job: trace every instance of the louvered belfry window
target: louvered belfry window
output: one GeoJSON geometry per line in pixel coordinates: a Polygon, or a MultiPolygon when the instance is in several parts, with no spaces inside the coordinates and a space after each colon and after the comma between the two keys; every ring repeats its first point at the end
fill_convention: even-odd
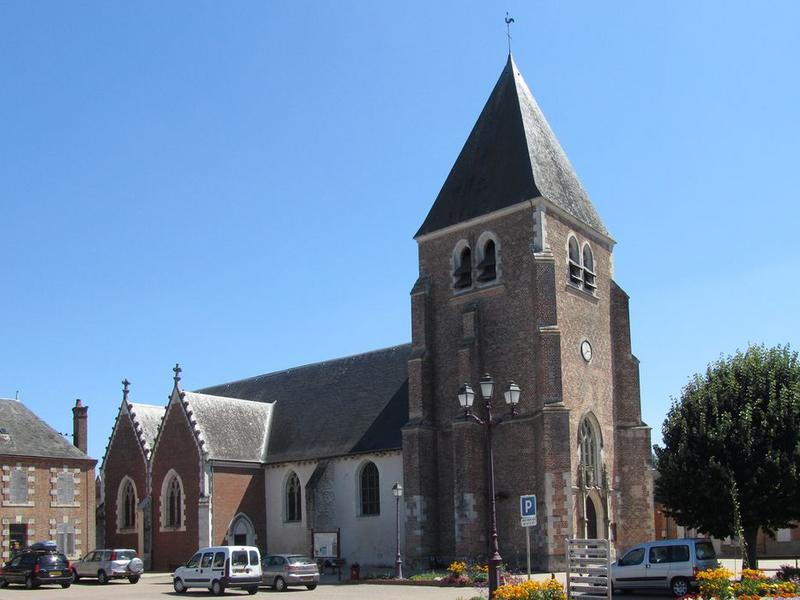
{"type": "Polygon", "coordinates": [[[380,515],[380,498],[379,475],[378,469],[374,463],[368,462],[363,468],[361,472],[360,484],[361,492],[361,512],[362,516],[380,515]]]}
{"type": "Polygon", "coordinates": [[[454,287],[457,289],[464,289],[472,286],[472,272],[471,251],[469,247],[465,247],[460,253],[457,266],[453,274],[454,278],[454,287]]]}
{"type": "Polygon", "coordinates": [[[569,272],[569,282],[574,285],[581,286],[583,282],[583,277],[581,263],[581,258],[578,243],[575,237],[570,237],[568,246],[569,258],[568,256],[569,272]]]}
{"type": "Polygon", "coordinates": [[[595,275],[593,254],[588,243],[584,245],[583,252],[583,280],[584,288],[589,292],[593,294],[596,288],[595,281],[595,275]]]}
{"type": "Polygon", "coordinates": [[[489,239],[485,244],[483,248],[483,257],[478,267],[479,271],[478,280],[483,283],[490,281],[495,280],[497,276],[496,261],[496,246],[494,240],[489,239]]]}

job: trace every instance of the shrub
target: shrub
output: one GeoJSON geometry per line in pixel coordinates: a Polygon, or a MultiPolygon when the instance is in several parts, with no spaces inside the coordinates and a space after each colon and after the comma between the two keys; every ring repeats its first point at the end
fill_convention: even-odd
{"type": "Polygon", "coordinates": [[[795,567],[788,565],[782,565],[776,574],[777,578],[782,581],[789,581],[800,582],[800,568],[795,567]]]}

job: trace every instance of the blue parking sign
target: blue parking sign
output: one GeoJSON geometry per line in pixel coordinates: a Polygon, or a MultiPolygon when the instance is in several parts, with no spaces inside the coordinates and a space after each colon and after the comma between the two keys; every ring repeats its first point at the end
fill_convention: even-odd
{"type": "Polygon", "coordinates": [[[536,509],[537,506],[536,501],[536,495],[524,495],[520,497],[520,515],[522,518],[531,517],[536,517],[537,512],[536,509]]]}

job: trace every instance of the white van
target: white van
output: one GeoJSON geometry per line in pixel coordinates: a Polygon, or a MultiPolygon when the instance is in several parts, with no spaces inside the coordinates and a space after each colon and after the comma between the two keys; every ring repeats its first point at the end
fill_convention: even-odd
{"type": "Polygon", "coordinates": [[[696,576],[699,571],[719,566],[712,543],[709,539],[686,538],[682,539],[662,540],[652,541],[637,545],[625,552],[623,556],[611,566],[612,589],[624,591],[635,589],[657,589],[670,590],[676,598],[690,593],[690,588],[697,586],[696,576]]]}
{"type": "Polygon", "coordinates": [[[208,588],[214,595],[222,595],[226,588],[237,588],[246,590],[251,595],[256,593],[261,580],[260,552],[257,548],[249,546],[216,546],[201,549],[185,564],[177,568],[173,575],[174,590],[178,593],[185,593],[189,588],[196,587],[208,588]]]}

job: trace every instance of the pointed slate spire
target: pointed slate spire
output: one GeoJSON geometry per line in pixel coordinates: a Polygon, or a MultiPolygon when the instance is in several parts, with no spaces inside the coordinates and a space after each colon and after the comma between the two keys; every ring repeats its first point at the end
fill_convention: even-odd
{"type": "Polygon", "coordinates": [[[603,235],[608,235],[607,231],[512,58],[510,53],[505,67],[430,211],[415,237],[430,233],[540,196],[603,235]]]}

